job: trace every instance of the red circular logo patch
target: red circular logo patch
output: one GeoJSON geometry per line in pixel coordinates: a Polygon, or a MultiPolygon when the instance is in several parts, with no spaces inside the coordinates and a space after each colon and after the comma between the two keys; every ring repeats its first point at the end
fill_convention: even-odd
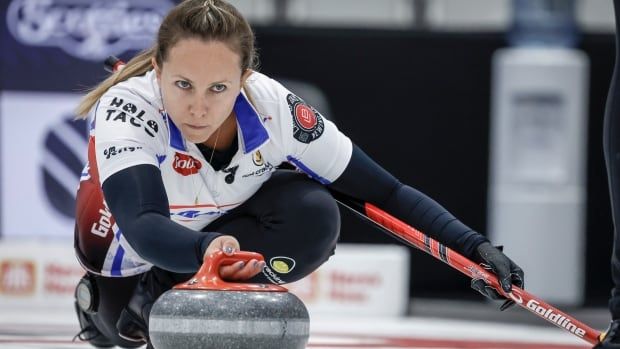
{"type": "Polygon", "coordinates": [[[295,111],[295,115],[298,122],[301,127],[308,130],[312,130],[317,124],[317,119],[316,115],[312,109],[306,105],[301,103],[296,106],[295,111]]]}
{"type": "Polygon", "coordinates": [[[323,134],[325,127],[321,114],[316,111],[315,109],[308,105],[300,98],[293,94],[289,94],[287,97],[287,101],[291,112],[293,124],[293,137],[300,142],[307,144],[319,138],[323,134]]]}

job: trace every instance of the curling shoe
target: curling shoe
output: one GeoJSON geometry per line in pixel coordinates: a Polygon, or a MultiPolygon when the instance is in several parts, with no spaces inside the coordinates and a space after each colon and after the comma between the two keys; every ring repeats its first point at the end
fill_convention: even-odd
{"type": "Polygon", "coordinates": [[[110,342],[108,338],[103,335],[91,321],[89,317],[79,306],[76,301],[74,304],[81,330],[73,339],[74,342],[77,339],[88,342],[95,347],[100,348],[110,348],[114,347],[114,344],[110,342]]]}
{"type": "Polygon", "coordinates": [[[171,288],[177,281],[173,279],[170,273],[155,267],[142,275],[136,287],[128,304],[122,311],[116,325],[120,337],[133,342],[146,342],[148,349],[152,348],[150,343],[148,330],[149,326],[148,321],[152,306],[160,295],[171,288]]]}

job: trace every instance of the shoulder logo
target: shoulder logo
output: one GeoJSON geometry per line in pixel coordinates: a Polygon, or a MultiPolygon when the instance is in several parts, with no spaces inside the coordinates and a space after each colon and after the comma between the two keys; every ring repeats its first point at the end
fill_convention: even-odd
{"type": "Polygon", "coordinates": [[[306,103],[294,94],[290,94],[287,96],[287,100],[293,119],[293,132],[294,138],[303,143],[307,144],[319,138],[324,133],[324,122],[320,113],[306,103]]]}
{"type": "Polygon", "coordinates": [[[106,112],[105,121],[128,123],[135,127],[144,129],[145,133],[151,137],[155,137],[155,134],[158,133],[159,127],[156,121],[151,119],[145,120],[144,117],[146,113],[145,111],[138,108],[133,104],[129,102],[126,103],[122,98],[114,97],[110,103],[106,112]]]}

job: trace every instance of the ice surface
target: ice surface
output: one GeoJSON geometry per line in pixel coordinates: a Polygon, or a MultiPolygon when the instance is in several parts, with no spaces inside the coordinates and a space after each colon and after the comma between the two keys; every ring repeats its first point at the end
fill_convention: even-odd
{"type": "MultiPolygon", "coordinates": [[[[349,348],[373,348],[377,349],[406,348],[446,348],[517,349],[533,349],[537,348],[558,349],[589,348],[588,344],[576,337],[555,327],[543,326],[514,325],[485,322],[415,317],[401,318],[348,318],[316,317],[311,319],[311,336],[308,348],[318,349],[349,348]]],[[[72,342],[72,338],[78,331],[77,321],[72,309],[48,309],[35,312],[24,312],[19,308],[3,307],[0,311],[0,349],[47,348],[61,349],[76,348],[93,348],[87,344],[72,342]]]]}

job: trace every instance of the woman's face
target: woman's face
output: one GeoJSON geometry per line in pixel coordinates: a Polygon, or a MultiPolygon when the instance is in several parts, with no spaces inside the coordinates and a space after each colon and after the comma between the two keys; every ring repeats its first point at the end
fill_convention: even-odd
{"type": "Polygon", "coordinates": [[[164,106],[170,117],[186,139],[194,143],[203,143],[214,133],[231,114],[236,98],[240,92],[242,84],[242,72],[240,68],[240,57],[221,41],[205,41],[193,38],[181,40],[169,50],[167,58],[159,68],[153,60],[162,94],[164,106]]]}

